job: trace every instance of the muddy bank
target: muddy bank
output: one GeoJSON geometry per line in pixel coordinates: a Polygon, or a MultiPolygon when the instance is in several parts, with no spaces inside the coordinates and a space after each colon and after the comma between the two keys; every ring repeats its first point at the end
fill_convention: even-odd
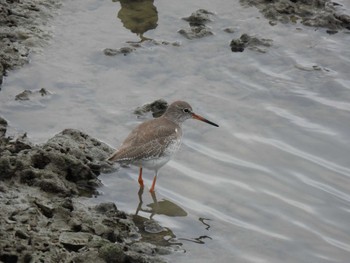
{"type": "Polygon", "coordinates": [[[118,210],[114,203],[105,203],[95,206],[90,206],[83,202],[82,196],[91,196],[98,194],[96,190],[100,183],[98,176],[102,170],[107,172],[114,168],[104,161],[114,149],[78,130],[67,129],[58,134],[42,145],[34,145],[28,141],[25,134],[17,139],[6,137],[7,122],[0,117],[0,210],[0,262],[164,262],[160,255],[171,253],[175,248],[161,238],[162,244],[145,242],[141,234],[143,221],[138,217],[136,225],[132,216],[118,210]]]}
{"type": "Polygon", "coordinates": [[[0,0],[0,85],[2,84],[3,78],[9,70],[18,68],[29,62],[30,57],[30,53],[40,50],[49,40],[51,36],[51,30],[47,23],[49,19],[53,16],[60,6],[60,1],[50,0],[15,0],[11,1],[5,0],[0,0]]]}

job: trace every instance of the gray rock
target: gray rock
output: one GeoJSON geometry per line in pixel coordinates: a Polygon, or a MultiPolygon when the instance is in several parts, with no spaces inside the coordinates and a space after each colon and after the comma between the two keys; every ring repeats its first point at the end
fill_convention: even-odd
{"type": "Polygon", "coordinates": [[[139,115],[137,116],[142,116],[150,112],[152,113],[153,117],[160,117],[166,110],[168,106],[168,103],[163,99],[159,99],[151,103],[149,103],[137,108],[134,110],[134,114],[139,115]]]}

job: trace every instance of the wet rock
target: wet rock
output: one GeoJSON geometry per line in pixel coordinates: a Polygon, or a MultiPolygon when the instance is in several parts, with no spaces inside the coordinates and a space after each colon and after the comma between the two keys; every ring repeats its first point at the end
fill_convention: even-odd
{"type": "Polygon", "coordinates": [[[157,46],[171,46],[178,47],[182,44],[179,41],[171,42],[163,40],[157,40],[146,38],[144,38],[140,41],[135,41],[137,42],[130,41],[126,42],[131,46],[124,47],[117,49],[111,48],[107,48],[103,51],[106,56],[114,56],[121,55],[121,54],[125,56],[135,51],[140,48],[151,48],[157,46]]]}
{"type": "Polygon", "coordinates": [[[243,52],[245,48],[249,48],[249,49],[263,53],[265,53],[267,50],[262,47],[270,47],[272,44],[272,40],[268,39],[258,39],[260,38],[250,36],[246,34],[242,34],[240,38],[238,39],[233,39],[230,44],[231,50],[233,52],[243,52]]]}
{"type": "Polygon", "coordinates": [[[192,39],[205,37],[208,36],[213,35],[213,33],[210,28],[206,25],[207,23],[212,21],[210,17],[210,15],[214,15],[215,14],[211,12],[204,9],[199,9],[193,13],[188,17],[182,18],[185,20],[189,22],[190,28],[182,29],[181,29],[177,32],[182,35],[188,39],[192,39]]]}
{"type": "Polygon", "coordinates": [[[8,124],[6,120],[1,117],[0,118],[0,138],[3,138],[4,137],[6,133],[7,127],[8,124]]]}
{"type": "Polygon", "coordinates": [[[46,96],[51,94],[50,92],[43,88],[39,90],[30,91],[32,90],[24,90],[24,91],[20,93],[15,96],[15,100],[22,100],[22,101],[26,100],[30,100],[30,98],[35,97],[41,97],[46,96]]]}
{"type": "Polygon", "coordinates": [[[322,27],[334,30],[346,28],[349,29],[350,25],[349,15],[341,13],[343,11],[338,7],[341,5],[330,0],[296,0],[292,1],[286,0],[275,0],[277,1],[261,0],[256,1],[248,0],[240,0],[241,4],[248,6],[254,6],[258,8],[270,22],[277,21],[284,23],[297,23],[297,21],[307,26],[318,27],[322,27]]]}
{"type": "Polygon", "coordinates": [[[211,12],[204,9],[199,9],[191,14],[189,17],[187,17],[181,18],[184,20],[189,22],[190,24],[190,26],[198,26],[203,25],[207,23],[212,21],[212,18],[211,20],[210,15],[214,15],[215,14],[211,12]]]}
{"type": "Polygon", "coordinates": [[[103,51],[105,55],[110,56],[114,56],[119,55],[121,54],[125,56],[133,52],[134,50],[135,52],[135,48],[129,47],[123,47],[118,49],[107,48],[103,50],[105,51],[103,51]]]}
{"type": "Polygon", "coordinates": [[[148,113],[149,112],[151,112],[153,117],[160,117],[166,110],[168,106],[168,103],[163,99],[159,99],[151,103],[149,103],[137,108],[134,110],[134,114],[139,115],[137,116],[142,116],[148,113]]]}
{"type": "Polygon", "coordinates": [[[78,191],[85,191],[93,193],[95,188],[99,185],[97,177],[99,173],[99,168],[103,164],[109,166],[105,161],[113,151],[110,147],[77,130],[66,130],[56,135],[45,144],[40,146],[35,146],[28,142],[26,136],[22,136],[14,140],[7,143],[6,148],[0,156],[0,166],[1,176],[9,177],[18,176],[21,182],[38,187],[44,191],[63,195],[65,196],[78,193],[78,191]],[[17,158],[12,155],[17,153],[17,158]],[[94,166],[94,169],[89,168],[94,166]]]}
{"type": "Polygon", "coordinates": [[[240,39],[233,39],[230,44],[231,50],[233,52],[243,52],[246,46],[246,43],[244,42],[240,39]]]}
{"type": "Polygon", "coordinates": [[[209,27],[208,27],[204,25],[199,25],[201,26],[195,26],[185,29],[180,29],[178,32],[178,33],[191,40],[192,39],[201,38],[212,35],[214,34],[209,27]]]}
{"type": "Polygon", "coordinates": [[[154,233],[152,234],[160,233],[167,230],[163,227],[157,222],[153,220],[148,220],[144,222],[144,230],[149,233],[154,233]]]}
{"type": "Polygon", "coordinates": [[[29,95],[33,94],[32,93],[32,91],[28,90],[26,90],[16,95],[15,100],[29,100],[29,95]]]}
{"type": "Polygon", "coordinates": [[[329,71],[328,69],[324,68],[321,67],[321,66],[314,64],[309,65],[295,64],[294,66],[298,69],[305,71],[319,71],[323,70],[325,71],[329,71]]]}
{"type": "Polygon", "coordinates": [[[231,34],[235,32],[235,29],[231,27],[230,27],[223,29],[224,32],[229,33],[231,34]]]}

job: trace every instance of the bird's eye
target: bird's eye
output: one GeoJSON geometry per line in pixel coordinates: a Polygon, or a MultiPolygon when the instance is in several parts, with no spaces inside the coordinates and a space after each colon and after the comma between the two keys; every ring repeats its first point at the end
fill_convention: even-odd
{"type": "Polygon", "coordinates": [[[189,113],[191,111],[187,108],[186,108],[182,110],[186,113],[189,113]]]}

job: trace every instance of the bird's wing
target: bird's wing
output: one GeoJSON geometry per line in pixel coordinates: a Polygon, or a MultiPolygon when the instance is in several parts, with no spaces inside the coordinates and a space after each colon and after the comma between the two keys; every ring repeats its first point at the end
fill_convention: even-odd
{"type": "Polygon", "coordinates": [[[177,139],[177,135],[175,129],[178,128],[180,132],[180,130],[178,126],[172,123],[174,125],[164,125],[168,122],[155,122],[152,120],[147,122],[143,123],[134,129],[125,140],[119,150],[118,150],[107,160],[112,161],[126,163],[131,163],[131,162],[143,159],[150,159],[159,157],[163,153],[166,148],[172,141],[177,139]]]}

